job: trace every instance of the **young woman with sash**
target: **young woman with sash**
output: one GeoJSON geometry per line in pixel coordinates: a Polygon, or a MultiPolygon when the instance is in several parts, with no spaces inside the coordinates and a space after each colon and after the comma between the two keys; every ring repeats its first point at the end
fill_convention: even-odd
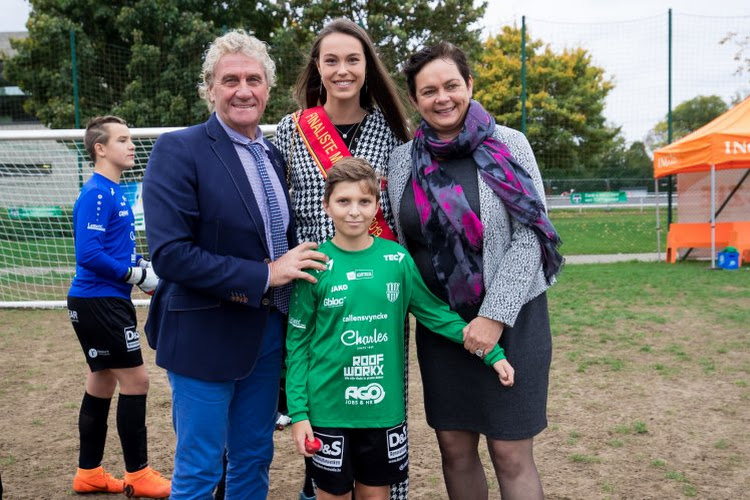
{"type": "MultiPolygon", "coordinates": [[[[377,55],[375,47],[364,29],[348,19],[339,18],[325,26],[313,44],[308,62],[298,79],[295,94],[300,110],[283,118],[278,125],[275,142],[286,162],[293,210],[296,218],[298,240],[321,243],[334,236],[334,226],[322,207],[327,170],[338,160],[349,155],[367,159],[381,178],[381,207],[370,227],[371,234],[396,241],[394,222],[384,182],[391,153],[398,146],[411,139],[404,107],[395,84],[377,55]]],[[[391,500],[405,500],[408,495],[408,480],[391,486],[391,500]]],[[[315,498],[310,481],[307,477],[300,496],[301,500],[315,498]]]]}
{"type": "MultiPolygon", "coordinates": [[[[333,225],[324,212],[321,201],[323,197],[326,172],[337,160],[345,156],[355,156],[367,159],[384,179],[391,150],[411,139],[403,104],[395,85],[378,56],[372,42],[364,29],[348,19],[339,18],[325,26],[313,44],[309,60],[298,79],[295,94],[301,110],[284,117],[278,125],[275,142],[286,160],[299,241],[313,241],[321,243],[334,235],[333,225]]],[[[372,234],[395,240],[392,230],[393,222],[386,191],[382,189],[381,200],[382,212],[376,216],[377,223],[370,229],[372,234]]]]}

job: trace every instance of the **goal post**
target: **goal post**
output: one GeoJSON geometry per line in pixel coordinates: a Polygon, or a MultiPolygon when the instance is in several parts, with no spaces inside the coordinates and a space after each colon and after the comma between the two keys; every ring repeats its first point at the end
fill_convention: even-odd
{"type": "MultiPolygon", "coordinates": [[[[39,129],[0,129],[0,308],[65,308],[67,292],[75,272],[75,258],[73,242],[72,211],[81,187],[93,174],[93,167],[83,146],[84,129],[43,130],[39,129]]],[[[123,174],[121,182],[136,217],[137,252],[148,256],[140,197],[143,174],[153,145],[161,134],[180,129],[181,127],[129,129],[136,147],[136,166],[123,174]]],[[[135,286],[132,299],[136,305],[147,305],[150,299],[135,286]]],[[[261,125],[261,129],[267,137],[274,135],[276,125],[261,125]]]]}

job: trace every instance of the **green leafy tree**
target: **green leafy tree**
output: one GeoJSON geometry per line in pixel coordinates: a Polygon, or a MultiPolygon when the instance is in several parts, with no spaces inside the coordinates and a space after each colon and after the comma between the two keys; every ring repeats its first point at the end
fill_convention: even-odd
{"type": "Polygon", "coordinates": [[[82,120],[101,113],[118,113],[135,126],[174,126],[191,124],[206,118],[208,110],[198,97],[196,87],[200,71],[202,55],[211,40],[228,29],[240,27],[253,32],[261,39],[268,39],[279,21],[278,13],[268,0],[187,1],[135,0],[111,3],[88,0],[62,2],[55,0],[31,0],[32,9],[28,23],[29,38],[12,42],[18,54],[7,62],[5,74],[30,96],[26,102],[27,111],[54,128],[74,127],[74,113],[70,32],[75,31],[77,70],[82,120]]]}
{"type": "Polygon", "coordinates": [[[614,145],[604,156],[601,168],[597,170],[595,177],[611,179],[650,179],[653,175],[653,162],[651,158],[648,154],[644,143],[640,141],[636,141],[628,145],[622,136],[617,136],[614,141],[614,145]]]}
{"type": "Polygon", "coordinates": [[[399,71],[406,59],[417,49],[446,39],[474,55],[481,47],[479,22],[486,8],[486,1],[462,0],[356,0],[345,2],[334,0],[290,0],[277,8],[277,16],[284,18],[271,36],[273,54],[280,68],[278,84],[265,115],[277,119],[296,108],[292,95],[298,72],[305,65],[311,43],[325,24],[338,17],[343,17],[353,20],[368,32],[383,62],[396,81],[403,84],[403,77],[399,71]]]}
{"type": "MultiPolygon", "coordinates": [[[[678,105],[672,110],[673,142],[706,124],[726,111],[727,105],[720,96],[712,95],[710,96],[697,96],[678,105]]],[[[645,141],[647,145],[652,151],[668,144],[668,127],[667,116],[665,119],[657,123],[647,135],[645,141]]]]}
{"type": "MultiPolygon", "coordinates": [[[[605,157],[616,145],[619,128],[608,125],[603,114],[606,97],[614,85],[604,74],[604,70],[592,64],[590,53],[581,48],[566,49],[558,53],[542,41],[527,36],[526,51],[527,62],[526,81],[527,135],[540,166],[548,177],[592,176],[604,165],[605,157]]],[[[476,66],[474,96],[500,123],[517,129],[521,129],[521,33],[519,28],[506,26],[502,32],[486,41],[476,66]]]]}
{"type": "Polygon", "coordinates": [[[111,3],[94,0],[61,1],[57,0],[30,0],[32,10],[27,25],[29,37],[12,43],[17,55],[6,63],[6,76],[27,92],[26,111],[55,128],[73,127],[75,122],[69,32],[75,31],[81,119],[103,113],[118,113],[135,126],[174,126],[195,123],[207,117],[207,109],[197,96],[197,85],[203,53],[212,39],[229,29],[243,28],[269,43],[278,71],[277,87],[273,90],[264,121],[272,123],[296,107],[291,97],[293,85],[308,52],[311,41],[326,22],[338,16],[350,17],[368,30],[388,68],[396,74],[397,68],[416,47],[446,38],[471,51],[479,47],[479,20],[484,12],[486,0],[474,5],[473,0],[356,0],[349,2],[326,0],[206,0],[127,0],[111,3]]]}
{"type": "MultiPolygon", "coordinates": [[[[289,0],[290,17],[284,25],[285,29],[295,29],[300,40],[309,42],[326,23],[337,17],[349,18],[367,30],[378,49],[381,57],[388,68],[393,70],[401,66],[416,48],[447,40],[471,52],[478,50],[481,29],[478,24],[486,8],[486,1],[476,2],[472,0],[355,0],[344,2],[337,0],[289,0]]],[[[301,45],[308,47],[309,43],[301,45]]]]}

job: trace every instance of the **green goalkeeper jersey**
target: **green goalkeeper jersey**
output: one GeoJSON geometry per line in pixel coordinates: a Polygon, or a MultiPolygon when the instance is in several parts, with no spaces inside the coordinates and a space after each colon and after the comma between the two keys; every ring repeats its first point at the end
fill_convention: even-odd
{"type": "MultiPolygon", "coordinates": [[[[410,255],[400,244],[375,237],[370,248],[359,251],[345,251],[328,240],[318,249],[329,257],[326,271],[310,271],[319,281],[315,284],[297,279],[290,306],[287,339],[287,373],[286,386],[289,415],[294,423],[308,418],[312,425],[323,427],[365,428],[392,426],[405,419],[404,394],[404,320],[408,310],[427,328],[459,343],[463,342],[462,330],[467,324],[444,303],[427,289],[410,255]]],[[[488,366],[505,357],[502,348],[495,346],[483,360],[488,366]]]]}

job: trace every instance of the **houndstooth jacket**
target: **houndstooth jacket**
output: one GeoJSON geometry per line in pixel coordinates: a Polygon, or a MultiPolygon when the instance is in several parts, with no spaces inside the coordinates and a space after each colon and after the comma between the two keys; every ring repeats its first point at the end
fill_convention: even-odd
{"type": "MultiPolygon", "coordinates": [[[[480,215],[484,228],[483,255],[485,296],[478,315],[501,322],[512,327],[522,306],[545,291],[548,287],[541,266],[541,248],[536,235],[531,229],[514,221],[504,207],[502,201],[483,180],[477,170],[480,204],[480,215]]],[[[400,227],[400,204],[404,191],[410,183],[412,168],[412,141],[399,147],[392,153],[388,168],[388,191],[400,244],[405,245],[405,240],[400,227]]],[[[544,190],[540,172],[528,141],[523,134],[510,128],[498,125],[493,136],[507,145],[517,162],[530,173],[536,188],[544,203],[544,190]]]]}
{"type": "MultiPolygon", "coordinates": [[[[323,209],[322,204],[325,185],[325,181],[297,131],[292,115],[287,115],[280,122],[277,128],[275,142],[287,165],[292,207],[296,218],[298,242],[311,241],[320,243],[334,236],[334,228],[332,222],[323,209]]],[[[380,176],[386,176],[389,157],[392,151],[402,143],[392,132],[381,112],[376,109],[370,111],[363,126],[358,143],[352,154],[368,160],[380,176]]],[[[394,221],[387,193],[385,189],[381,194],[381,204],[386,222],[393,228],[394,221]]]]}

